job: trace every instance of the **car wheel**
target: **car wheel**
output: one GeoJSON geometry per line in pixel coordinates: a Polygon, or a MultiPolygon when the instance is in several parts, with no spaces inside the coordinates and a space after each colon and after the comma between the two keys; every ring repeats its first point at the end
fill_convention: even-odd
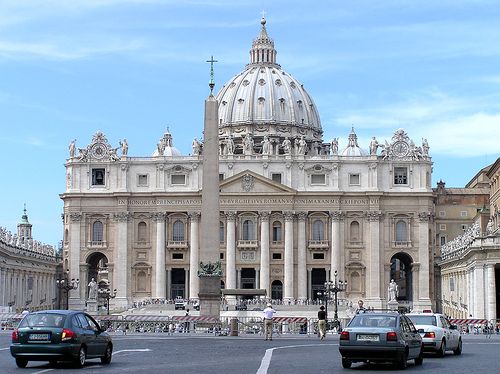
{"type": "Polygon", "coordinates": [[[446,348],[446,341],[443,339],[439,350],[437,352],[437,356],[439,357],[443,357],[445,356],[446,348]]]}
{"type": "Polygon", "coordinates": [[[20,368],[25,368],[27,366],[28,362],[28,360],[20,358],[16,358],[16,365],[20,368]]]}
{"type": "Polygon", "coordinates": [[[101,363],[105,365],[107,365],[111,363],[112,355],[112,347],[109,343],[106,348],[106,349],[105,353],[103,357],[101,357],[101,363]]]}
{"type": "Polygon", "coordinates": [[[84,366],[85,365],[86,357],[86,351],[85,347],[81,346],[77,357],[74,361],[74,364],[78,367],[80,368],[84,366]]]}
{"type": "Polygon", "coordinates": [[[458,344],[455,350],[453,350],[453,353],[456,355],[461,355],[462,351],[462,341],[463,340],[459,339],[458,344]]]}
{"type": "Polygon", "coordinates": [[[400,353],[397,361],[396,362],[396,366],[400,369],[406,369],[407,365],[407,358],[408,356],[406,351],[405,351],[401,353],[400,353]]]}
{"type": "Polygon", "coordinates": [[[347,369],[351,368],[352,365],[352,361],[348,359],[344,358],[342,358],[342,367],[347,369]]]}
{"type": "Polygon", "coordinates": [[[422,348],[418,357],[415,358],[415,365],[419,366],[423,364],[423,348],[422,348]]]}

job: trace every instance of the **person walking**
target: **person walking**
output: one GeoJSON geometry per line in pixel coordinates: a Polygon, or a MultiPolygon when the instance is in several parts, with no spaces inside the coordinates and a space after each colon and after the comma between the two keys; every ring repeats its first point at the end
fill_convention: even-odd
{"type": "Polygon", "coordinates": [[[273,316],[276,311],[272,308],[272,304],[268,303],[266,308],[265,308],[263,312],[264,314],[264,322],[265,336],[265,340],[272,340],[273,324],[273,316]]]}
{"type": "Polygon", "coordinates": [[[324,340],[326,336],[326,315],[325,308],[324,306],[320,306],[320,310],[318,312],[318,325],[320,340],[324,340]]]}

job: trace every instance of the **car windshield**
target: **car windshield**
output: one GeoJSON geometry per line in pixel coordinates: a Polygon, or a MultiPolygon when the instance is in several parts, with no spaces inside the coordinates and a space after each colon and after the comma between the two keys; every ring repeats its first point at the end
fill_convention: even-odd
{"type": "Polygon", "coordinates": [[[365,314],[361,314],[355,316],[351,321],[348,326],[351,327],[376,327],[383,328],[392,327],[396,327],[396,316],[374,315],[365,314]]]}
{"type": "Polygon", "coordinates": [[[65,315],[52,313],[39,313],[35,314],[30,314],[26,315],[19,325],[20,329],[22,327],[62,327],[65,319],[65,315]]]}
{"type": "Polygon", "coordinates": [[[435,316],[419,315],[407,315],[413,323],[415,325],[430,325],[437,326],[436,318],[435,316]]]}

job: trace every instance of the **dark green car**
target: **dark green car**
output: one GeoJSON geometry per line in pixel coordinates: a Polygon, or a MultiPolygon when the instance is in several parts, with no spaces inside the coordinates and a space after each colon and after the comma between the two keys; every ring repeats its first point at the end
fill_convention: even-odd
{"type": "Polygon", "coordinates": [[[12,334],[12,342],[10,348],[11,354],[16,360],[17,367],[26,367],[29,361],[49,361],[52,365],[60,361],[71,361],[78,367],[84,366],[86,359],[100,358],[103,365],[111,363],[113,346],[111,338],[90,315],[80,311],[62,310],[51,310],[31,313],[26,315],[12,334]]]}

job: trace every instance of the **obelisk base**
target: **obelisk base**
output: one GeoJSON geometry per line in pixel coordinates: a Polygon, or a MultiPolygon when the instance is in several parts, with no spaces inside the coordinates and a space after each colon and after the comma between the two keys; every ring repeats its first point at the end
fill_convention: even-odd
{"type": "Polygon", "coordinates": [[[220,278],[216,276],[200,276],[199,291],[198,298],[199,296],[200,310],[200,316],[210,316],[220,318],[221,289],[220,278]]]}

